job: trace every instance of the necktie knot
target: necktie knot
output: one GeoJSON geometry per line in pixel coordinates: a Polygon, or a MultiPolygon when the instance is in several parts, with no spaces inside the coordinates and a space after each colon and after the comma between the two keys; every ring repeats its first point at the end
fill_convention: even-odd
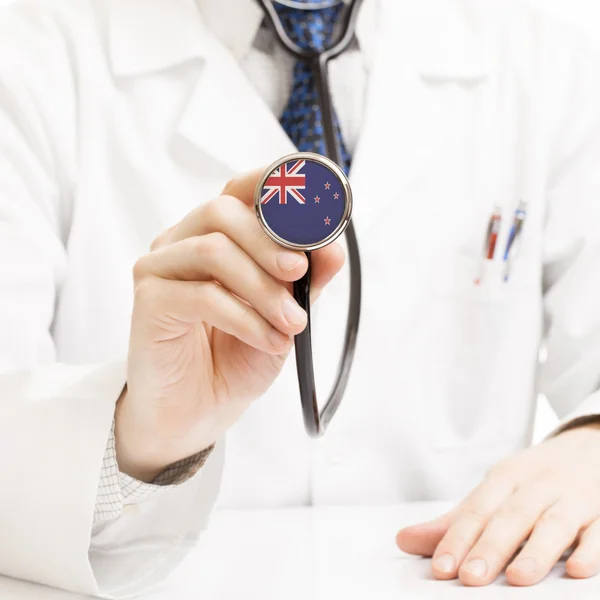
{"type": "Polygon", "coordinates": [[[316,52],[322,52],[331,45],[337,20],[341,13],[343,6],[342,1],[329,7],[310,9],[310,1],[302,1],[309,7],[305,9],[294,8],[275,2],[274,6],[279,16],[281,23],[287,34],[294,43],[304,50],[312,50],[316,52]]]}

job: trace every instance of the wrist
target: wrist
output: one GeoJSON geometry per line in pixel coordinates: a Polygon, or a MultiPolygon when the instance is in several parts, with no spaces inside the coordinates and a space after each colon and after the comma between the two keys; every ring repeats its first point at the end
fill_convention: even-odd
{"type": "Polygon", "coordinates": [[[162,424],[168,419],[168,415],[160,414],[165,409],[155,410],[151,406],[134,403],[126,386],[117,402],[115,414],[115,445],[118,465],[120,471],[140,481],[150,483],[171,465],[195,455],[212,446],[214,441],[203,443],[194,435],[166,436],[162,424]]]}
{"type": "Polygon", "coordinates": [[[167,466],[160,463],[150,450],[150,445],[144,442],[144,438],[150,439],[143,435],[141,422],[135,425],[136,420],[131,413],[130,407],[127,401],[128,390],[126,385],[116,404],[115,417],[115,447],[118,466],[121,472],[145,483],[150,483],[167,466]]]}

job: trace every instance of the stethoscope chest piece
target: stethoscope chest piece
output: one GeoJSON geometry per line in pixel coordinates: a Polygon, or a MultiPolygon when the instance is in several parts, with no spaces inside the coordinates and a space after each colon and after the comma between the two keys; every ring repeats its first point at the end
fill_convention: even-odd
{"type": "Polygon", "coordinates": [[[311,153],[296,153],[281,158],[267,168],[257,187],[255,195],[255,207],[258,218],[266,234],[277,243],[289,249],[307,251],[317,250],[331,243],[343,233],[349,223],[352,211],[352,195],[349,183],[344,172],[336,163],[325,157],[311,153]]]}

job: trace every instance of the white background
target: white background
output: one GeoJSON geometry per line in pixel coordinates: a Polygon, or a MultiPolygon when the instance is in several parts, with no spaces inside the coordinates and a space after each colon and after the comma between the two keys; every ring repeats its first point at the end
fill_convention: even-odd
{"type": "MultiPolygon", "coordinates": [[[[600,53],[600,0],[524,0],[544,10],[551,12],[579,28],[587,37],[591,46],[600,53]]],[[[538,440],[551,430],[556,425],[556,418],[546,401],[542,398],[539,404],[535,430],[534,439],[538,440]]],[[[0,6],[10,4],[13,0],[0,0],[0,6]]]]}

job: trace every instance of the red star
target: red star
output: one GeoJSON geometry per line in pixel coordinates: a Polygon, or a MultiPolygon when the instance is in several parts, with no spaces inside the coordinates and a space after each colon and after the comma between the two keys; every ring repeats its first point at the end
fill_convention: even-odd
{"type": "Polygon", "coordinates": [[[325,189],[329,190],[331,185],[330,183],[325,183],[325,189]]]}
{"type": "Polygon", "coordinates": [[[338,199],[339,197],[339,193],[335,193],[334,195],[334,199],[338,199]]]}
{"type": "Polygon", "coordinates": [[[317,195],[314,199],[315,203],[319,203],[320,201],[320,197],[318,196],[317,195]]]}
{"type": "Polygon", "coordinates": [[[331,223],[331,219],[328,217],[325,218],[325,223],[326,225],[330,225],[331,223]]]}

